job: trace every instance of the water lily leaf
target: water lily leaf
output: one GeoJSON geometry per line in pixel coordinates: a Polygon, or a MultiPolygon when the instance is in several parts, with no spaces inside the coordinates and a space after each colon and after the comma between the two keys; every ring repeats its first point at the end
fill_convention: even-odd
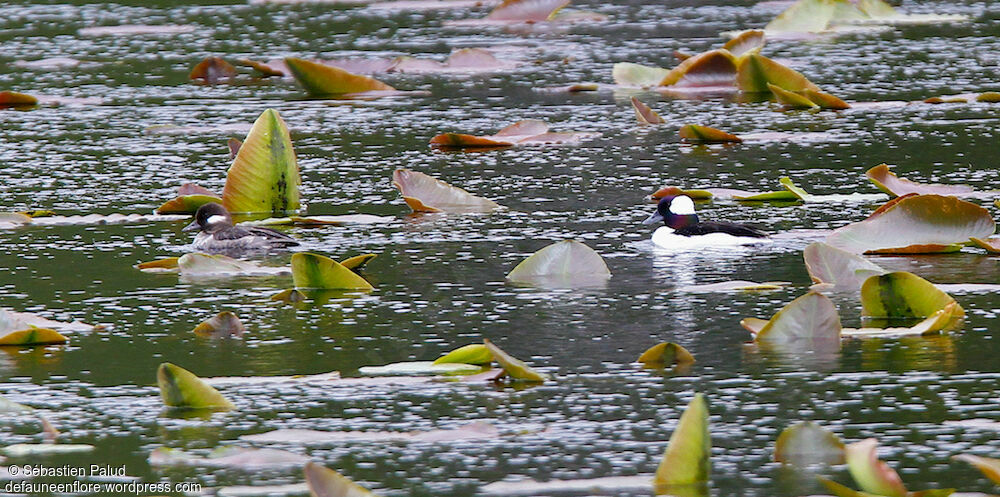
{"type": "Polygon", "coordinates": [[[509,377],[514,381],[533,382],[540,383],[551,379],[548,375],[539,372],[535,370],[522,361],[511,356],[487,339],[484,339],[484,344],[489,350],[493,357],[506,372],[509,377]]]}
{"type": "Polygon", "coordinates": [[[709,422],[707,405],[703,395],[698,392],[690,402],[681,417],[670,438],[667,449],[657,470],[653,482],[658,491],[662,487],[697,484],[708,482],[711,465],[710,459],[711,447],[711,440],[708,428],[709,422]]]}
{"type": "Polygon", "coordinates": [[[194,214],[199,207],[208,203],[222,203],[221,197],[212,195],[193,194],[195,195],[186,195],[177,197],[163,204],[154,211],[157,214],[194,214]]]}
{"type": "Polygon", "coordinates": [[[68,338],[54,330],[46,328],[37,328],[33,327],[27,329],[9,332],[0,337],[0,346],[16,346],[39,345],[60,344],[68,342],[68,338]]]}
{"type": "Polygon", "coordinates": [[[721,87],[732,87],[736,81],[737,69],[736,60],[728,50],[722,49],[717,49],[701,53],[686,59],[664,76],[657,86],[688,88],[721,87]]]}
{"type": "Polygon", "coordinates": [[[393,222],[396,218],[392,216],[380,216],[365,214],[350,214],[346,215],[292,216],[245,221],[238,224],[240,225],[251,226],[313,226],[355,224],[375,224],[393,222]]]}
{"type": "Polygon", "coordinates": [[[737,143],[742,142],[742,139],[736,135],[713,128],[704,126],[690,124],[680,127],[679,134],[681,140],[689,142],[706,143],[737,143]]]}
{"type": "Polygon", "coordinates": [[[335,471],[314,462],[307,462],[304,468],[305,477],[311,494],[315,497],[377,497],[374,493],[355,483],[348,478],[335,471]]]}
{"type": "Polygon", "coordinates": [[[482,367],[477,365],[460,363],[440,363],[428,361],[411,361],[394,363],[381,366],[364,366],[359,368],[359,373],[366,375],[437,375],[460,374],[472,374],[482,372],[482,367]]]}
{"type": "Polygon", "coordinates": [[[989,91],[978,95],[975,100],[978,102],[988,102],[993,103],[1000,102],[1000,92],[993,91],[989,91]]]}
{"type": "Polygon", "coordinates": [[[843,110],[851,108],[849,104],[837,97],[827,93],[817,90],[807,89],[800,92],[806,97],[822,109],[837,110],[843,110]]]}
{"type": "Polygon", "coordinates": [[[1000,484],[1000,459],[990,458],[967,454],[962,454],[951,457],[953,459],[963,461],[972,465],[978,469],[995,484],[1000,484]]]}
{"type": "Polygon", "coordinates": [[[778,102],[782,104],[787,108],[794,109],[815,109],[820,107],[812,101],[806,96],[783,89],[771,83],[767,83],[767,87],[775,96],[778,102]]]}
{"type": "Polygon", "coordinates": [[[233,313],[229,311],[224,311],[198,325],[192,330],[196,335],[213,338],[221,338],[230,337],[241,338],[245,331],[245,327],[239,318],[233,313]]]}
{"type": "Polygon", "coordinates": [[[858,491],[845,486],[828,479],[821,477],[817,477],[817,480],[822,484],[836,497],[880,497],[873,494],[858,491]]]}
{"type": "Polygon", "coordinates": [[[851,328],[843,328],[841,332],[843,337],[860,338],[899,336],[922,336],[937,333],[949,327],[956,319],[956,313],[961,313],[961,309],[957,302],[951,302],[922,321],[910,327],[866,328],[855,329],[851,328]]]}
{"type": "MultiPolygon", "coordinates": [[[[435,60],[429,60],[411,57],[398,57],[392,60],[378,59],[373,61],[375,66],[371,72],[414,73],[418,74],[435,73],[470,73],[491,72],[515,67],[517,63],[499,60],[490,51],[479,48],[465,48],[453,51],[443,63],[435,60]]],[[[362,70],[353,70],[338,63],[328,61],[327,63],[352,72],[370,72],[362,70]]]]}
{"type": "Polygon", "coordinates": [[[0,106],[26,106],[35,105],[39,102],[38,98],[31,95],[10,91],[0,91],[0,106]]]}
{"type": "Polygon", "coordinates": [[[221,58],[216,56],[212,56],[205,59],[196,65],[189,74],[189,80],[202,80],[210,84],[214,84],[224,79],[233,78],[237,73],[236,68],[221,58]]]}
{"type": "Polygon", "coordinates": [[[658,124],[662,124],[666,122],[653,110],[648,106],[640,101],[635,97],[631,97],[631,103],[635,112],[637,119],[640,125],[658,124]]]}
{"type": "Polygon", "coordinates": [[[858,9],[870,17],[875,19],[882,18],[889,18],[896,17],[898,14],[895,8],[882,0],[859,0],[856,5],[858,9]]]}
{"type": "Polygon", "coordinates": [[[836,0],[799,0],[785,10],[765,26],[765,31],[773,33],[789,32],[794,33],[815,33],[827,30],[834,15],[834,4],[836,0]]]}
{"type": "Polygon", "coordinates": [[[754,341],[759,343],[782,344],[796,342],[822,343],[839,342],[841,327],[841,323],[836,307],[828,297],[814,292],[809,292],[786,305],[767,321],[752,318],[742,320],[740,324],[754,335],[754,341]]]}
{"type": "Polygon", "coordinates": [[[993,238],[989,238],[985,239],[973,237],[970,239],[973,244],[979,247],[984,249],[988,252],[992,254],[1000,253],[1000,244],[997,239],[993,238]]]}
{"type": "Polygon", "coordinates": [[[964,311],[951,296],[936,287],[928,281],[914,274],[903,271],[871,276],[864,283],[861,288],[862,315],[880,318],[926,318],[955,302],[957,307],[953,308],[951,315],[956,318],[964,316],[964,311]]]}
{"type": "MultiPolygon", "coordinates": [[[[484,486],[479,489],[481,494],[502,497],[509,497],[517,495],[532,496],[561,494],[582,495],[647,495],[651,492],[649,475],[638,475],[636,476],[620,476],[573,480],[550,480],[543,482],[533,480],[505,481],[497,481],[484,486]]],[[[707,490],[701,493],[697,487],[689,488],[673,488],[671,495],[678,497],[708,497],[707,490]]]]}
{"type": "Polygon", "coordinates": [[[673,186],[668,186],[658,190],[649,196],[649,198],[652,202],[656,203],[664,197],[671,195],[685,195],[695,201],[712,199],[715,195],[713,191],[709,189],[702,189],[688,190],[673,186]]]}
{"type": "Polygon", "coordinates": [[[502,129],[494,135],[474,135],[458,133],[445,133],[437,135],[430,140],[430,144],[444,148],[491,148],[518,145],[550,145],[572,143],[588,138],[599,136],[601,133],[583,132],[548,132],[549,126],[543,121],[530,119],[519,121],[502,129]]]}
{"type": "Polygon", "coordinates": [[[197,409],[216,409],[223,410],[234,409],[235,405],[224,397],[214,388],[208,385],[192,373],[171,363],[162,363],[159,367],[157,373],[157,381],[162,399],[165,405],[174,408],[197,409]]]}
{"type": "Polygon", "coordinates": [[[312,253],[301,252],[291,255],[291,266],[294,286],[298,289],[337,289],[370,291],[374,288],[365,280],[349,269],[330,258],[312,253]]]}
{"type": "Polygon", "coordinates": [[[185,277],[213,277],[236,276],[262,276],[282,274],[288,274],[291,270],[286,267],[277,267],[263,266],[251,261],[238,260],[221,254],[213,255],[198,253],[190,253],[182,256],[177,260],[177,266],[181,275],[185,277]]]}
{"type": "Polygon", "coordinates": [[[22,458],[32,456],[46,456],[64,454],[73,454],[93,451],[96,447],[86,444],[60,444],[44,443],[42,444],[16,444],[3,447],[0,451],[3,455],[13,458],[22,458]]]}
{"type": "Polygon", "coordinates": [[[774,456],[774,461],[802,466],[817,464],[843,464],[845,455],[845,445],[837,435],[813,422],[807,421],[789,426],[782,431],[776,442],[774,456]]]}
{"type": "Polygon", "coordinates": [[[791,92],[801,92],[807,90],[819,91],[819,88],[800,73],[769,58],[756,54],[750,54],[741,60],[738,67],[737,84],[740,90],[747,93],[769,92],[768,83],[791,92]]]}
{"type": "Polygon", "coordinates": [[[178,257],[171,257],[140,263],[134,266],[144,272],[150,272],[154,273],[165,272],[174,273],[179,272],[178,263],[178,257]]]}
{"type": "Polygon", "coordinates": [[[485,19],[496,21],[511,21],[538,22],[551,20],[558,11],[571,3],[571,0],[505,0],[488,15],[485,19]]]}
{"type": "Polygon", "coordinates": [[[680,365],[691,364],[696,361],[693,355],[686,349],[682,346],[671,342],[663,342],[648,349],[638,357],[637,362],[649,365],[653,364],[658,365],[668,366],[676,364],[680,365]]]}
{"type": "Polygon", "coordinates": [[[396,89],[371,77],[351,73],[339,68],[305,60],[291,57],[284,60],[293,76],[310,96],[324,96],[366,92],[373,91],[391,91],[396,89]]]}
{"type": "Polygon", "coordinates": [[[865,440],[849,444],[845,448],[845,453],[848,469],[854,480],[863,491],[886,497],[906,497],[907,491],[898,474],[885,463],[877,459],[877,441],[873,437],[865,440]]]}
{"type": "Polygon", "coordinates": [[[346,268],[351,270],[356,271],[360,269],[370,261],[376,257],[376,254],[372,254],[362,254],[357,256],[351,257],[340,262],[340,264],[346,268]]]}
{"type": "Polygon", "coordinates": [[[484,344],[469,344],[451,351],[434,361],[434,364],[454,363],[471,364],[479,365],[484,364],[488,364],[494,360],[492,354],[484,344]]]}
{"type": "Polygon", "coordinates": [[[742,291],[753,291],[774,290],[781,289],[788,282],[766,282],[760,283],[742,280],[735,280],[701,285],[691,285],[679,287],[675,290],[684,292],[697,293],[719,292],[742,291]]]}
{"type": "Polygon", "coordinates": [[[0,413],[9,413],[26,412],[33,411],[34,408],[12,401],[5,397],[0,394],[0,413]]]}
{"type": "Polygon", "coordinates": [[[5,333],[33,328],[45,328],[66,331],[88,331],[105,327],[102,325],[92,325],[78,321],[68,322],[63,322],[51,320],[34,314],[22,312],[17,312],[5,309],[0,309],[0,333],[5,333]]]}
{"type": "Polygon", "coordinates": [[[985,238],[994,233],[995,223],[987,210],[975,204],[950,196],[910,194],[896,198],[876,210],[869,218],[837,229],[827,237],[826,243],[854,253],[871,253],[890,249],[905,253],[915,253],[940,251],[949,245],[963,243],[972,238],[985,238]]]}
{"type": "Polygon", "coordinates": [[[583,284],[606,280],[611,274],[603,258],[594,250],[582,243],[574,240],[564,240],[544,247],[522,261],[505,276],[508,281],[532,284],[543,282],[555,283],[557,280],[572,286],[576,282],[583,284]]]}
{"type": "Polygon", "coordinates": [[[922,184],[900,178],[890,170],[890,166],[884,163],[867,170],[865,174],[872,183],[881,190],[893,197],[914,193],[921,194],[960,195],[974,192],[971,187],[964,185],[922,184]]]}
{"type": "Polygon", "coordinates": [[[406,169],[396,169],[393,174],[393,184],[401,193],[408,206],[415,212],[489,212],[501,206],[485,198],[473,195],[462,189],[436,179],[426,174],[406,169]]]}
{"type": "Polygon", "coordinates": [[[613,67],[612,72],[613,80],[617,85],[628,86],[633,86],[645,88],[660,86],[661,83],[671,71],[660,67],[647,66],[631,63],[616,63],[613,67]]]}
{"type": "Polygon", "coordinates": [[[497,439],[500,435],[499,430],[489,422],[474,422],[452,429],[407,432],[391,431],[326,431],[302,429],[283,429],[252,435],[240,436],[241,440],[257,443],[287,443],[314,445],[319,444],[327,444],[348,441],[364,441],[445,442],[463,440],[488,439],[497,439]]]}
{"type": "Polygon", "coordinates": [[[787,189],[785,190],[759,193],[755,193],[744,195],[733,195],[733,199],[740,201],[774,202],[794,202],[802,200],[799,195],[787,189]]]}
{"type": "Polygon", "coordinates": [[[199,29],[195,26],[191,25],[118,25],[116,26],[105,26],[82,28],[78,30],[78,34],[82,36],[127,36],[150,35],[169,35],[193,32],[199,29]]]}
{"type": "Polygon", "coordinates": [[[287,126],[276,110],[266,109],[255,122],[228,171],[225,185],[222,194],[222,204],[231,213],[286,212],[297,210],[299,206],[299,186],[301,182],[298,165],[287,126]]]}
{"type": "Polygon", "coordinates": [[[728,51],[733,57],[738,58],[746,54],[757,53],[765,46],[766,40],[765,31],[761,30],[747,30],[739,33],[724,44],[722,48],[728,51]]]}
{"type": "Polygon", "coordinates": [[[266,448],[262,449],[230,446],[220,448],[213,451],[206,457],[200,457],[181,450],[163,447],[158,448],[152,451],[148,459],[149,464],[153,466],[193,466],[215,468],[259,469],[280,467],[299,466],[309,462],[309,457],[286,451],[266,448]]]}
{"type": "Polygon", "coordinates": [[[861,286],[870,276],[884,274],[886,270],[856,254],[842,250],[822,242],[816,242],[807,246],[804,250],[803,255],[806,267],[811,279],[815,283],[825,283],[832,284],[832,291],[853,291],[860,290],[861,286]]]}
{"type": "Polygon", "coordinates": [[[264,77],[282,77],[285,75],[285,71],[271,65],[250,60],[245,58],[235,60],[236,65],[246,67],[250,67],[260,75],[264,77]]]}

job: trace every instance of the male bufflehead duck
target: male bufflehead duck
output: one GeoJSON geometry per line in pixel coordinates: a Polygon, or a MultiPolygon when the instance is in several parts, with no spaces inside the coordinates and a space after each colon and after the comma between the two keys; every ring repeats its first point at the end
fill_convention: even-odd
{"type": "Polygon", "coordinates": [[[656,211],[642,223],[651,224],[663,222],[664,226],[659,227],[652,236],[652,240],[655,245],[668,248],[680,248],[694,246],[710,246],[741,245],[761,243],[767,243],[771,241],[766,233],[744,225],[721,222],[700,222],[694,208],[694,202],[687,195],[669,195],[659,201],[656,211]]]}
{"type": "Polygon", "coordinates": [[[214,251],[245,250],[263,249],[299,245],[297,241],[285,234],[269,228],[234,226],[230,213],[220,204],[212,202],[202,205],[196,212],[194,221],[181,230],[188,231],[200,230],[193,241],[192,246],[195,250],[214,251]]]}

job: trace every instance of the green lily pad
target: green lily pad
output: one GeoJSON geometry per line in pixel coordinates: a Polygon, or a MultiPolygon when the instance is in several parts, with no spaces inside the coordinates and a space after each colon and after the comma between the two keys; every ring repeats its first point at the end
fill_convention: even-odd
{"type": "MultiPolygon", "coordinates": [[[[908,272],[894,272],[885,274],[870,276],[861,287],[862,316],[893,319],[898,318],[918,318],[923,319],[933,315],[956,301],[952,297],[921,277],[908,272]]],[[[964,317],[964,311],[960,305],[952,310],[952,317],[964,317]]]]}
{"type": "Polygon", "coordinates": [[[297,58],[285,58],[286,64],[293,76],[306,91],[309,95],[317,97],[367,92],[372,91],[394,91],[394,88],[382,82],[370,77],[351,73],[339,68],[297,58]]]}
{"type": "Polygon", "coordinates": [[[355,272],[360,269],[373,259],[377,257],[376,254],[367,253],[369,254],[363,254],[351,257],[340,262],[342,266],[355,272]]]}
{"type": "Polygon", "coordinates": [[[360,373],[366,375],[397,375],[408,376],[431,375],[464,374],[474,374],[482,371],[482,367],[473,364],[455,363],[440,363],[428,361],[413,361],[405,362],[393,363],[381,366],[364,366],[359,368],[360,373]]]}
{"type": "Polygon", "coordinates": [[[774,461],[802,466],[817,464],[843,464],[845,455],[845,448],[844,444],[837,435],[813,422],[807,421],[789,426],[782,431],[775,444],[774,461]]]}
{"type": "Polygon", "coordinates": [[[348,478],[333,470],[314,462],[307,462],[304,468],[305,478],[311,494],[315,497],[377,497],[374,493],[355,483],[348,478]]]}
{"type": "Polygon", "coordinates": [[[434,364],[455,363],[482,365],[480,364],[488,364],[493,361],[493,357],[487,346],[483,344],[469,344],[451,351],[434,361],[434,364]]]}
{"type": "Polygon", "coordinates": [[[709,422],[707,405],[703,394],[698,392],[690,402],[681,417],[669,440],[668,447],[656,472],[653,483],[658,492],[665,487],[700,484],[708,481],[711,468],[710,456],[711,452],[711,439],[708,427],[709,422]]]}
{"type": "Polygon", "coordinates": [[[560,283],[567,286],[586,285],[607,280],[612,275],[603,258],[594,250],[582,243],[574,240],[565,240],[544,247],[522,261],[505,276],[508,281],[530,284],[539,284],[560,283]]]}
{"type": "Polygon", "coordinates": [[[831,289],[835,291],[857,291],[870,276],[883,274],[887,271],[856,254],[842,250],[822,242],[817,242],[809,245],[804,249],[803,256],[807,270],[813,282],[819,284],[832,284],[831,289]]]}
{"type": "Polygon", "coordinates": [[[743,141],[739,136],[710,127],[690,124],[681,127],[679,131],[679,135],[682,141],[701,143],[739,143],[743,141]]]}
{"type": "Polygon", "coordinates": [[[741,321],[741,325],[754,335],[754,341],[759,343],[780,344],[799,342],[820,343],[840,342],[841,323],[836,307],[828,297],[814,292],[809,292],[786,305],[769,320],[765,321],[760,319],[748,318],[741,321]]]}
{"type": "Polygon", "coordinates": [[[816,109],[820,107],[807,97],[801,94],[786,90],[773,84],[768,82],[766,86],[775,96],[778,102],[791,109],[816,109]]]}
{"type": "Polygon", "coordinates": [[[859,442],[848,444],[845,448],[845,455],[848,469],[854,480],[863,491],[884,497],[907,497],[907,491],[899,475],[886,464],[877,458],[877,442],[873,437],[859,442]]]}
{"type": "Polygon", "coordinates": [[[287,126],[276,110],[266,109],[252,126],[228,171],[222,195],[222,204],[231,213],[262,213],[295,211],[300,207],[299,192],[300,178],[298,165],[287,126]]]}
{"type": "Polygon", "coordinates": [[[871,328],[867,327],[855,329],[851,328],[844,328],[840,331],[843,337],[858,338],[913,336],[923,336],[941,332],[947,329],[958,319],[956,315],[961,309],[957,302],[952,302],[913,326],[904,327],[871,328]]]}
{"type": "Polygon", "coordinates": [[[157,214],[194,214],[198,208],[205,204],[214,202],[218,203],[222,201],[220,197],[210,195],[197,194],[189,195],[179,196],[163,204],[154,211],[157,214]]]}
{"type": "Polygon", "coordinates": [[[293,254],[291,258],[291,266],[294,286],[298,289],[336,289],[369,291],[373,289],[372,285],[352,271],[330,258],[315,254],[304,252],[293,254]]]}
{"type": "Polygon", "coordinates": [[[58,344],[66,343],[69,339],[53,329],[32,327],[26,329],[9,332],[0,337],[0,346],[28,346],[58,344]]]}
{"type": "Polygon", "coordinates": [[[651,347],[638,357],[637,361],[646,365],[669,366],[676,364],[681,365],[692,364],[696,361],[693,355],[686,349],[682,346],[671,342],[664,342],[651,347]]]}
{"type": "Polygon", "coordinates": [[[522,361],[511,356],[487,339],[484,339],[484,344],[489,350],[493,357],[507,373],[510,378],[515,381],[532,382],[540,383],[551,379],[548,375],[539,372],[535,370],[522,361]]]}
{"type": "Polygon", "coordinates": [[[807,79],[804,75],[773,60],[758,54],[750,54],[740,61],[738,68],[737,83],[740,90],[747,93],[754,93],[769,92],[768,83],[789,92],[802,92],[806,90],[820,91],[818,87],[807,79]]]}
{"type": "Polygon", "coordinates": [[[985,238],[994,233],[995,223],[987,210],[975,204],[951,196],[910,194],[895,199],[885,204],[866,219],[834,230],[826,239],[827,244],[854,253],[934,253],[957,250],[971,238],[985,238]]]}
{"type": "Polygon", "coordinates": [[[208,385],[192,373],[171,363],[162,363],[159,367],[157,373],[157,381],[164,404],[169,407],[191,409],[211,409],[224,410],[235,409],[235,405],[224,397],[214,388],[208,385]]]}

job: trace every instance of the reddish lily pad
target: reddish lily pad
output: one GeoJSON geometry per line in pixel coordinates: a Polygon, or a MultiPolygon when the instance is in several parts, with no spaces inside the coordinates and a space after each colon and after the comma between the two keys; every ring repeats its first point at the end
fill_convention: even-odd
{"type": "Polygon", "coordinates": [[[346,94],[361,93],[373,91],[392,91],[394,88],[373,78],[348,72],[340,68],[296,58],[286,58],[285,62],[292,74],[311,96],[324,96],[346,94]]]}
{"type": "Polygon", "coordinates": [[[601,133],[583,132],[549,132],[549,125],[543,121],[530,119],[517,122],[502,129],[493,135],[474,135],[455,133],[446,133],[435,136],[430,140],[430,144],[445,148],[478,148],[501,147],[517,145],[550,145],[572,143],[588,138],[599,136],[601,133]]]}
{"type": "Polygon", "coordinates": [[[731,88],[736,81],[737,73],[736,58],[725,49],[717,49],[705,52],[686,59],[664,76],[658,86],[686,88],[702,88],[707,87],[716,88],[720,87],[731,88]]]}
{"type": "Polygon", "coordinates": [[[865,174],[876,187],[893,197],[914,193],[918,194],[959,195],[971,193],[974,191],[971,187],[964,185],[922,184],[900,178],[890,170],[890,166],[884,163],[867,170],[865,174]]]}
{"type": "Polygon", "coordinates": [[[22,93],[10,91],[0,91],[0,107],[10,106],[8,107],[27,106],[37,105],[39,102],[38,98],[34,96],[22,93]]]}
{"type": "Polygon", "coordinates": [[[268,108],[258,118],[247,135],[228,172],[221,198],[223,206],[231,213],[293,212],[299,208],[299,186],[301,182],[297,161],[287,126],[277,111],[268,108]]]}
{"type": "Polygon", "coordinates": [[[826,244],[854,253],[873,253],[890,251],[894,253],[931,253],[952,250],[972,238],[985,238],[994,233],[995,223],[987,210],[975,204],[949,196],[908,194],[892,200],[881,207],[866,219],[837,229],[827,237],[826,244]]]}
{"type": "Polygon", "coordinates": [[[635,112],[636,117],[640,125],[658,124],[662,124],[666,122],[653,110],[648,106],[640,101],[635,97],[631,97],[631,103],[635,112]]]}
{"type": "Polygon", "coordinates": [[[205,59],[196,65],[189,74],[189,79],[194,80],[202,80],[207,83],[214,84],[222,80],[231,78],[236,76],[237,72],[236,68],[221,58],[216,56],[212,56],[205,59]]]}
{"type": "Polygon", "coordinates": [[[405,202],[415,212],[489,212],[501,206],[485,198],[473,195],[462,189],[448,184],[425,174],[405,169],[397,169],[393,174],[393,184],[401,193],[405,202]]]}
{"type": "Polygon", "coordinates": [[[844,110],[851,107],[848,103],[837,97],[821,91],[809,89],[802,90],[803,95],[819,107],[823,109],[836,110],[844,110]]]}
{"type": "Polygon", "coordinates": [[[281,68],[248,59],[238,59],[234,62],[239,66],[248,67],[254,70],[260,75],[264,77],[282,77],[286,74],[281,68]]]}
{"type": "Polygon", "coordinates": [[[612,276],[605,261],[598,253],[583,243],[573,240],[564,240],[544,247],[522,261],[506,275],[506,279],[511,282],[545,286],[553,285],[570,287],[591,285],[595,283],[602,283],[612,276]]]}
{"type": "Polygon", "coordinates": [[[221,197],[213,195],[193,194],[195,195],[185,195],[177,197],[163,204],[154,211],[157,214],[194,214],[199,207],[208,203],[219,203],[222,201],[221,197]]]}
{"type": "Polygon", "coordinates": [[[137,264],[135,267],[145,272],[179,272],[178,263],[179,257],[168,257],[170,258],[165,258],[137,264]]]}
{"type": "Polygon", "coordinates": [[[240,319],[233,313],[229,311],[224,311],[211,318],[199,324],[193,329],[193,333],[202,337],[217,338],[223,338],[230,337],[241,338],[245,331],[245,327],[240,319]]]}
{"type": "Polygon", "coordinates": [[[572,0],[504,0],[502,4],[493,9],[485,19],[495,21],[538,22],[552,20],[558,11],[570,4],[572,0]]]}
{"type": "Polygon", "coordinates": [[[816,109],[820,107],[807,97],[801,94],[785,90],[771,83],[767,83],[767,87],[770,92],[774,94],[778,102],[782,104],[787,108],[794,109],[816,109]]]}
{"type": "Polygon", "coordinates": [[[680,138],[684,141],[700,143],[739,143],[743,140],[736,135],[710,127],[690,124],[681,127],[679,132],[680,138]]]}

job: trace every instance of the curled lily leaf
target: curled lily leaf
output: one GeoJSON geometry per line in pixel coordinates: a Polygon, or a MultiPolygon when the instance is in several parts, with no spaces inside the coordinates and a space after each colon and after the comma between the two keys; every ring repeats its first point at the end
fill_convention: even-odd
{"type": "Polygon", "coordinates": [[[711,468],[710,456],[711,444],[707,404],[702,393],[697,393],[690,402],[681,417],[669,440],[668,447],[654,477],[654,486],[658,489],[671,486],[699,484],[708,481],[711,468]]]}
{"type": "Polygon", "coordinates": [[[159,367],[157,373],[157,381],[162,399],[165,405],[176,408],[201,409],[219,409],[226,410],[235,408],[234,404],[225,398],[214,388],[208,385],[192,373],[180,367],[170,363],[162,363],[159,367]]]}
{"type": "Polygon", "coordinates": [[[294,254],[291,259],[293,282],[296,289],[337,289],[370,291],[374,288],[365,280],[349,269],[330,258],[316,254],[302,252],[294,254]]]}
{"type": "Polygon", "coordinates": [[[964,311],[952,297],[923,278],[908,272],[893,272],[869,277],[861,287],[862,315],[880,318],[928,318],[952,303],[957,306],[952,308],[951,316],[956,318],[964,315],[964,311]]]}
{"type": "Polygon", "coordinates": [[[434,361],[434,364],[452,363],[475,364],[487,364],[493,361],[493,357],[488,347],[484,344],[470,344],[456,349],[446,354],[434,361]]]}
{"type": "Polygon", "coordinates": [[[245,139],[228,171],[222,196],[222,204],[230,213],[254,213],[294,211],[300,207],[299,186],[301,182],[297,161],[287,126],[276,110],[267,109],[257,119],[245,139]]]}
{"type": "Polygon", "coordinates": [[[510,378],[515,381],[534,382],[540,383],[551,379],[548,375],[539,372],[535,370],[522,361],[511,356],[487,339],[484,339],[484,344],[488,349],[494,358],[507,373],[510,378]]]}
{"type": "Polygon", "coordinates": [[[351,73],[340,68],[296,58],[286,58],[285,61],[291,73],[311,96],[324,96],[359,93],[374,91],[392,91],[394,88],[382,82],[370,77],[351,73]]]}
{"type": "Polygon", "coordinates": [[[694,356],[686,349],[682,346],[671,342],[663,342],[648,349],[638,357],[637,362],[649,365],[668,366],[676,364],[681,365],[691,364],[696,362],[694,356]]]}
{"type": "Polygon", "coordinates": [[[749,317],[741,321],[741,325],[753,334],[755,342],[777,344],[800,342],[822,343],[839,342],[841,329],[841,323],[836,307],[828,297],[814,292],[810,292],[792,301],[776,313],[771,319],[766,321],[749,317]]]}
{"type": "Polygon", "coordinates": [[[849,471],[855,481],[862,490],[876,495],[888,497],[907,497],[907,491],[898,474],[885,463],[877,459],[877,441],[873,437],[865,440],[847,445],[845,449],[845,456],[849,471]]]}
{"type": "Polygon", "coordinates": [[[304,471],[308,487],[313,496],[318,497],[377,497],[374,493],[352,481],[348,478],[333,470],[314,462],[307,462],[304,471]]]}
{"type": "Polygon", "coordinates": [[[680,128],[679,135],[682,141],[701,143],[738,143],[743,141],[739,136],[710,127],[690,124],[680,128]]]}
{"type": "Polygon", "coordinates": [[[224,311],[201,323],[194,328],[193,332],[197,335],[205,337],[217,338],[232,337],[238,338],[242,337],[245,331],[245,327],[240,319],[233,313],[229,311],[224,311]]]}
{"type": "Polygon", "coordinates": [[[393,184],[401,193],[405,202],[415,212],[488,212],[500,207],[499,204],[485,198],[473,195],[462,189],[449,184],[422,173],[405,169],[397,169],[393,174],[393,184]]]}
{"type": "Polygon", "coordinates": [[[818,463],[829,464],[843,464],[845,445],[837,435],[813,422],[805,421],[785,428],[780,434],[775,444],[774,461],[802,466],[818,463]]]}

